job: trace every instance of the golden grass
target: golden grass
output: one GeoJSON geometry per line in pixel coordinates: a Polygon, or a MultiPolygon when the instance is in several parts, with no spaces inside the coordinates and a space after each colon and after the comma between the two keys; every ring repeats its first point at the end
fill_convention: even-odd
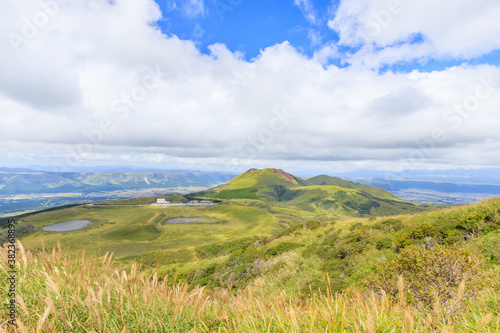
{"type": "MultiPolygon", "coordinates": [[[[126,271],[120,270],[109,253],[102,256],[87,256],[84,250],[77,257],[60,248],[35,252],[26,251],[18,241],[17,264],[17,329],[7,323],[6,312],[2,310],[0,317],[0,332],[215,332],[442,332],[500,332],[500,324],[498,315],[484,312],[480,297],[466,311],[452,318],[447,318],[419,312],[403,301],[391,302],[383,292],[380,296],[367,295],[355,290],[339,295],[329,293],[298,297],[291,296],[283,292],[276,296],[270,296],[255,287],[234,291],[223,289],[209,291],[198,287],[190,288],[187,284],[169,285],[166,278],[141,270],[140,266],[134,264],[126,271]]],[[[6,281],[7,267],[7,250],[3,247],[0,251],[0,281],[6,281]]],[[[2,303],[6,300],[6,286],[2,285],[0,291],[2,303]]],[[[403,293],[404,283],[401,279],[399,286],[403,293]]]]}

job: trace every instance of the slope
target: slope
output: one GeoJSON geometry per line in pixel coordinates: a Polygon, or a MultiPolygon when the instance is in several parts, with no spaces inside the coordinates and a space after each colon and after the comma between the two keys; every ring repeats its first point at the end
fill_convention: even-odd
{"type": "Polygon", "coordinates": [[[267,168],[262,170],[252,168],[226,183],[206,191],[195,193],[192,195],[222,199],[256,199],[279,200],[279,195],[283,193],[286,189],[308,185],[309,183],[304,180],[278,169],[267,168]]]}
{"type": "MultiPolygon", "coordinates": [[[[459,255],[461,249],[467,249],[468,255],[476,254],[487,260],[481,266],[484,271],[493,269],[500,273],[500,197],[472,205],[451,208],[430,212],[392,217],[339,219],[335,221],[320,222],[315,220],[291,227],[272,238],[252,237],[197,247],[197,253],[204,259],[192,264],[172,265],[165,267],[164,273],[176,272],[181,280],[190,283],[212,286],[231,286],[245,289],[249,284],[264,288],[265,293],[280,293],[283,289],[289,294],[295,294],[298,287],[304,294],[315,289],[341,291],[351,287],[361,288],[365,280],[379,269],[383,262],[388,262],[399,257],[403,250],[411,248],[430,251],[443,248],[459,255]],[[331,282],[325,277],[328,272],[331,282]]],[[[142,263],[153,266],[147,255],[137,259],[142,263]]],[[[454,258],[453,265],[457,264],[454,258]]]]}
{"type": "Polygon", "coordinates": [[[359,184],[328,176],[319,176],[304,180],[287,173],[280,169],[250,169],[227,183],[206,191],[195,193],[191,196],[218,199],[234,199],[238,200],[249,199],[264,201],[276,206],[291,208],[318,214],[328,213],[337,215],[360,216],[372,216],[393,215],[418,212],[429,209],[431,206],[419,205],[401,200],[384,190],[371,186],[359,184]]]}
{"type": "Polygon", "coordinates": [[[367,193],[373,196],[384,199],[403,201],[384,189],[378,187],[357,183],[345,180],[337,177],[333,177],[326,175],[320,175],[307,179],[307,182],[313,185],[329,185],[342,187],[344,188],[357,189],[367,193]]]}

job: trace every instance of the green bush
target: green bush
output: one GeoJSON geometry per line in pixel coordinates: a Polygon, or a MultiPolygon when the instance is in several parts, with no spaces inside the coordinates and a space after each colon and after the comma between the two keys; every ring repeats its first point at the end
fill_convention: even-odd
{"type": "Polygon", "coordinates": [[[396,238],[394,243],[397,248],[403,248],[412,244],[413,244],[412,234],[409,232],[405,232],[396,238]]]}
{"type": "Polygon", "coordinates": [[[367,285],[375,291],[383,290],[394,299],[405,297],[406,301],[412,303],[416,306],[429,311],[435,310],[435,305],[439,302],[439,308],[448,315],[460,309],[458,305],[459,301],[468,299],[475,295],[477,290],[473,284],[469,283],[466,289],[459,292],[459,285],[464,279],[468,282],[478,278],[480,266],[484,263],[484,259],[463,249],[438,245],[428,250],[423,249],[422,247],[410,246],[402,250],[399,257],[393,260],[386,262],[375,268],[366,281],[367,285]],[[399,277],[403,278],[404,284],[398,283],[399,277]]]}
{"type": "Polygon", "coordinates": [[[500,225],[500,214],[496,211],[479,211],[474,210],[474,211],[469,212],[469,214],[463,218],[461,220],[458,227],[464,231],[467,237],[474,238],[478,237],[482,234],[498,229],[500,225]]]}
{"type": "Polygon", "coordinates": [[[377,222],[374,226],[374,228],[382,230],[386,232],[395,232],[400,230],[404,227],[400,219],[391,218],[389,219],[383,220],[379,222],[377,222]]]}
{"type": "Polygon", "coordinates": [[[432,224],[428,223],[424,223],[419,226],[413,230],[411,237],[414,239],[422,239],[426,237],[431,237],[436,235],[436,227],[432,224]]]}
{"type": "Polygon", "coordinates": [[[457,243],[463,240],[463,237],[459,235],[454,235],[452,236],[446,237],[443,242],[446,245],[452,245],[457,243]]]}
{"type": "Polygon", "coordinates": [[[316,221],[308,221],[307,223],[306,221],[306,225],[305,223],[307,229],[314,230],[320,227],[321,225],[321,223],[316,221]]]}
{"type": "Polygon", "coordinates": [[[393,248],[392,247],[392,241],[390,238],[386,237],[378,240],[377,240],[375,245],[378,250],[387,249],[393,248]]]}
{"type": "Polygon", "coordinates": [[[301,244],[292,243],[288,242],[283,242],[285,243],[281,243],[274,247],[270,248],[263,253],[267,257],[271,257],[276,256],[285,252],[291,251],[295,249],[304,246],[301,244]]]}

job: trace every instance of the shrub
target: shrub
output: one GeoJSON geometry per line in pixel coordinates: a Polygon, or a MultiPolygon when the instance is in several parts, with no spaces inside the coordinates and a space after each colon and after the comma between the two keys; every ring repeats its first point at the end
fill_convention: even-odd
{"type": "Polygon", "coordinates": [[[441,236],[437,229],[435,225],[428,223],[424,223],[413,229],[411,232],[406,232],[402,233],[399,237],[397,237],[394,243],[397,248],[399,249],[407,247],[407,246],[419,243],[427,244],[428,242],[425,240],[433,239],[433,243],[436,242],[435,237],[439,238],[441,241],[441,236]],[[423,240],[424,242],[420,241],[423,240]]]}
{"type": "Polygon", "coordinates": [[[304,245],[294,243],[284,242],[285,243],[281,243],[274,247],[267,249],[264,254],[267,257],[277,256],[278,255],[285,252],[291,251],[299,247],[303,246],[304,245]]]}
{"type": "Polygon", "coordinates": [[[391,239],[386,237],[387,238],[384,238],[377,240],[375,245],[378,250],[387,249],[393,248],[392,247],[392,243],[391,239]]]}
{"type": "Polygon", "coordinates": [[[433,225],[429,223],[424,223],[419,226],[413,230],[412,234],[412,238],[415,239],[422,239],[426,237],[431,237],[436,235],[436,227],[433,225]]]}
{"type": "Polygon", "coordinates": [[[397,248],[403,248],[409,245],[413,244],[412,236],[411,233],[407,232],[404,233],[397,237],[394,243],[397,248]]]}
{"type": "Polygon", "coordinates": [[[486,217],[483,213],[479,213],[473,212],[475,213],[470,214],[460,221],[459,227],[465,231],[469,237],[473,238],[478,237],[481,233],[481,231],[485,228],[485,224],[484,221],[486,217]]]}
{"type": "Polygon", "coordinates": [[[306,223],[306,228],[312,230],[314,230],[320,227],[321,225],[321,223],[316,221],[309,221],[307,222],[306,223]]]}
{"type": "Polygon", "coordinates": [[[459,235],[452,235],[454,236],[450,236],[444,239],[444,244],[447,245],[452,245],[457,243],[463,240],[463,237],[459,235]]]}
{"type": "Polygon", "coordinates": [[[358,222],[359,223],[356,223],[349,228],[350,231],[355,231],[363,227],[363,224],[358,222]]]}
{"type": "Polygon", "coordinates": [[[354,242],[360,242],[366,240],[368,237],[368,232],[367,230],[362,228],[363,229],[358,229],[354,231],[351,232],[346,238],[347,242],[351,243],[354,242]]]}
{"type": "Polygon", "coordinates": [[[404,227],[400,219],[391,218],[389,219],[383,220],[379,222],[374,225],[374,228],[384,230],[382,231],[389,232],[393,232],[401,230],[404,227]]]}
{"type": "Polygon", "coordinates": [[[425,310],[432,311],[440,308],[447,316],[460,309],[459,302],[470,298],[476,294],[478,288],[470,285],[465,292],[462,285],[461,292],[459,286],[463,282],[477,278],[480,265],[485,261],[481,258],[462,249],[445,247],[438,245],[428,250],[421,247],[411,246],[402,250],[398,258],[384,263],[367,279],[367,285],[373,290],[383,290],[394,299],[403,297],[401,281],[397,282],[401,276],[406,287],[406,300],[425,310]]]}
{"type": "Polygon", "coordinates": [[[466,217],[462,218],[459,224],[458,228],[464,230],[466,237],[473,238],[479,237],[481,235],[497,229],[500,227],[500,213],[497,211],[488,210],[490,211],[480,212],[474,211],[470,212],[466,217]]]}

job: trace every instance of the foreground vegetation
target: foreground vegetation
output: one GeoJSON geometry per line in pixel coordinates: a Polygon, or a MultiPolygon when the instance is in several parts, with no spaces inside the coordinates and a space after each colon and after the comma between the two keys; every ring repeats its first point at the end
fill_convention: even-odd
{"type": "MultiPolygon", "coordinates": [[[[395,267],[394,262],[403,255],[405,249],[418,248],[425,250],[442,250],[442,256],[448,256],[448,251],[463,258],[476,257],[481,259],[481,270],[499,267],[500,249],[500,199],[491,199],[479,204],[411,215],[371,218],[340,218],[334,219],[319,216],[312,220],[294,225],[275,235],[243,237],[195,247],[194,257],[187,257],[179,253],[174,254],[159,250],[135,257],[134,260],[150,268],[158,268],[162,275],[169,274],[171,282],[175,280],[204,286],[243,289],[249,284],[262,284],[269,295],[284,290],[288,293],[319,291],[325,293],[328,287],[331,292],[343,292],[351,288],[359,289],[366,287],[365,276],[373,276],[384,266],[395,267]],[[331,279],[329,285],[325,278],[328,273],[331,279]]],[[[399,275],[403,272],[394,271],[386,274],[399,275]]],[[[405,263],[398,263],[403,268],[405,263]]]]}
{"type": "MultiPolygon", "coordinates": [[[[247,226],[258,230],[251,236],[234,234],[231,240],[225,238],[187,247],[157,249],[127,257],[123,255],[116,260],[113,254],[72,248],[73,243],[60,244],[56,236],[66,240],[69,235],[54,233],[51,239],[39,248],[24,249],[25,241],[34,241],[31,235],[18,242],[18,331],[23,332],[92,332],[403,332],[500,332],[500,199],[491,199],[479,204],[411,215],[364,218],[334,218],[322,214],[309,221],[302,215],[303,221],[277,232],[262,232],[269,223],[292,212],[284,208],[261,209],[251,199],[243,212],[232,211],[233,205],[220,205],[215,212],[244,217],[248,212],[247,226]],[[258,225],[266,216],[261,213],[266,211],[273,220],[258,225]]],[[[0,297],[6,299],[7,252],[4,247],[0,252],[0,297]]],[[[100,207],[86,212],[99,212],[102,219],[116,218],[114,207],[100,207]]],[[[150,250],[155,244],[155,240],[133,240],[150,250]]],[[[143,208],[142,213],[157,212],[149,207],[125,207],[132,212],[143,208]]],[[[217,224],[204,226],[203,232],[216,234],[217,224]]],[[[0,327],[8,329],[6,312],[1,312],[0,327]]],[[[73,206],[75,217],[86,209],[73,206]]],[[[189,239],[192,229],[184,229],[184,239],[189,239]]],[[[43,215],[38,217],[42,222],[49,217],[43,215]]],[[[123,234],[114,235],[123,242],[123,234]]],[[[196,226],[185,225],[179,227],[192,228],[196,226]]],[[[44,214],[62,214],[57,211],[44,214]]],[[[30,221],[36,224],[36,215],[30,221]]]]}
{"type": "MultiPolygon", "coordinates": [[[[407,302],[404,281],[400,283],[398,299],[394,300],[387,295],[351,290],[342,294],[324,293],[315,293],[305,296],[292,296],[284,292],[269,297],[259,286],[251,286],[235,292],[228,289],[207,290],[202,287],[189,288],[186,284],[169,284],[155,273],[144,271],[134,264],[128,271],[118,269],[110,254],[87,257],[83,251],[77,258],[60,248],[32,253],[27,252],[19,241],[17,267],[19,278],[17,301],[18,305],[17,332],[431,332],[495,332],[500,330],[500,323],[498,315],[488,302],[500,302],[498,291],[488,287],[477,297],[464,301],[457,297],[456,302],[463,303],[463,310],[450,316],[435,307],[432,312],[421,310],[407,302]]],[[[0,250],[0,281],[6,281],[7,252],[5,248],[0,250]]],[[[0,327],[1,331],[14,331],[13,326],[8,326],[6,313],[2,312],[0,327]]],[[[490,282],[500,277],[498,271],[489,275],[490,282]]]]}

